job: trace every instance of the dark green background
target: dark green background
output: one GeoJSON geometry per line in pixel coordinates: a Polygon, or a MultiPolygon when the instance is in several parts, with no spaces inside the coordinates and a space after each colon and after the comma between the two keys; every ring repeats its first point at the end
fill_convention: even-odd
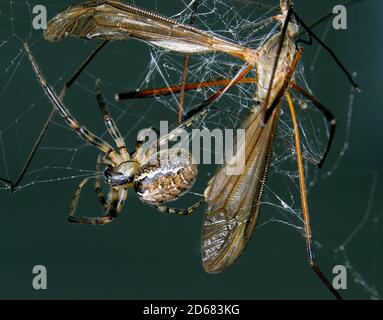
{"type": "MultiPolygon", "coordinates": [[[[0,189],[0,298],[45,298],[208,299],[302,299],[332,298],[307,265],[303,238],[291,228],[279,223],[270,223],[258,229],[245,254],[232,268],[219,275],[208,275],[202,269],[199,249],[201,228],[202,208],[192,217],[164,216],[139,201],[131,190],[123,214],[115,222],[105,227],[72,226],[66,222],[66,214],[72,194],[81,178],[77,178],[32,185],[12,195],[6,189],[0,189]],[[35,291],[32,287],[32,267],[39,263],[48,268],[48,291],[35,291]]],[[[321,178],[310,191],[309,197],[314,235],[324,247],[317,252],[320,266],[329,277],[334,265],[350,262],[348,289],[342,293],[347,298],[370,298],[371,294],[353,280],[360,274],[367,285],[383,291],[383,279],[380,272],[382,264],[382,184],[381,179],[383,158],[382,139],[381,72],[382,68],[381,23],[382,1],[366,0],[348,9],[348,31],[337,31],[330,28],[325,41],[351,70],[358,72],[357,81],[364,90],[356,95],[348,151],[331,177],[321,178]],[[330,251],[338,248],[362,221],[362,227],[346,248],[347,260],[343,255],[333,256],[330,251]]],[[[30,42],[35,55],[48,79],[58,90],[67,77],[95,46],[95,42],[72,39],[53,44],[44,42],[40,31],[31,30],[29,17],[24,1],[14,1],[13,14],[9,4],[3,1],[0,5],[0,41],[9,41],[0,48],[1,65],[0,92],[0,131],[9,174],[15,179],[36,137],[50,110],[50,106],[37,83],[25,58],[14,62],[19,66],[4,72],[22,45],[12,34],[30,42]],[[16,20],[14,32],[9,28],[12,15],[16,20]],[[23,118],[19,116],[26,108],[33,106],[23,118]]],[[[101,119],[95,105],[93,85],[96,76],[104,80],[109,101],[116,89],[134,88],[149,60],[147,47],[133,40],[112,44],[101,53],[66,98],[66,103],[82,122],[96,132],[103,132],[101,119]]],[[[350,85],[328,55],[322,50],[313,72],[309,67],[318,47],[305,49],[306,79],[316,96],[333,110],[340,122],[334,148],[325,167],[318,175],[322,177],[337,161],[345,139],[350,85]]],[[[114,104],[112,112],[118,112],[118,108],[130,108],[118,124],[132,146],[138,128],[158,124],[159,119],[175,122],[175,114],[164,107],[156,108],[153,101],[134,104],[114,104]],[[144,112],[146,117],[135,127],[144,112]]],[[[57,148],[83,146],[71,131],[61,128],[63,121],[57,117],[42,146],[51,150],[40,149],[31,169],[40,169],[52,160],[71,155],[57,148]]],[[[309,24],[341,1],[308,1],[296,0],[296,10],[309,24]]],[[[180,1],[143,1],[135,1],[141,7],[156,9],[166,15],[173,15],[181,10],[184,4],[180,1]]],[[[93,171],[96,151],[91,147],[76,153],[74,167],[93,171]]],[[[89,187],[82,199],[79,210],[88,215],[101,212],[89,187]]],[[[79,173],[49,171],[27,177],[23,185],[36,179],[64,177],[79,173]]],[[[60,1],[47,3],[49,18],[74,1],[60,1]]],[[[206,170],[202,169],[201,178],[194,191],[201,194],[207,181],[206,170]]],[[[262,213],[263,222],[275,215],[275,207],[264,206],[262,213]]],[[[180,207],[193,203],[198,197],[190,195],[175,203],[180,207]]],[[[271,178],[272,190],[279,191],[278,180],[271,178]]],[[[7,168],[0,161],[0,176],[4,176],[7,168]]],[[[321,36],[327,26],[323,25],[315,30],[321,36]]],[[[299,199],[296,193],[295,208],[299,208],[299,199]]],[[[45,1],[28,1],[32,6],[45,1]]],[[[232,6],[243,6],[240,2],[233,1],[232,6]]],[[[277,1],[265,1],[276,6],[277,1]]]]}

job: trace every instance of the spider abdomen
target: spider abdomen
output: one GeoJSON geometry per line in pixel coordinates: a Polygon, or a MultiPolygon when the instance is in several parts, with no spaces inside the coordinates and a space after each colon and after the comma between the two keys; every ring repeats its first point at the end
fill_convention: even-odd
{"type": "Polygon", "coordinates": [[[152,159],[157,159],[154,161],[149,161],[138,169],[135,175],[134,182],[134,187],[137,194],[144,202],[155,205],[174,200],[181,196],[191,189],[197,177],[197,165],[192,160],[190,153],[184,150],[175,154],[169,149],[169,156],[165,156],[161,159],[160,155],[164,155],[167,149],[156,154],[152,159]]]}

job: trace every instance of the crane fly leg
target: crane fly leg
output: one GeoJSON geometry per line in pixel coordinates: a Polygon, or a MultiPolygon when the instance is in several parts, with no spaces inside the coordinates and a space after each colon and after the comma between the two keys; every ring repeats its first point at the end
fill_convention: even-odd
{"type": "MultiPolygon", "coordinates": [[[[231,79],[220,79],[216,80],[202,82],[197,82],[185,84],[184,86],[178,85],[173,85],[165,87],[157,88],[153,88],[135,91],[120,93],[116,95],[116,100],[134,99],[141,98],[150,98],[154,97],[165,96],[179,93],[183,90],[184,91],[190,91],[197,90],[205,88],[222,86],[226,86],[230,83],[231,79]]],[[[250,78],[243,78],[238,81],[237,84],[253,84],[257,82],[257,80],[254,76],[250,78]]]]}
{"type": "Polygon", "coordinates": [[[335,136],[336,126],[337,121],[335,117],[329,109],[324,106],[324,105],[308,92],[306,90],[299,86],[293,81],[290,82],[290,87],[296,92],[304,96],[311,101],[314,105],[324,116],[328,122],[330,126],[330,130],[329,139],[321,160],[316,164],[320,168],[322,167],[328,155],[332,145],[335,136]]]}
{"type": "Polygon", "coordinates": [[[318,266],[316,260],[313,248],[312,234],[311,227],[309,210],[308,206],[303,163],[302,156],[301,146],[298,123],[293,102],[291,96],[287,90],[285,95],[289,108],[291,115],[293,127],[294,139],[296,151],[296,157],[298,170],[299,180],[299,185],[301,200],[303,218],[307,251],[309,264],[314,271],[326,286],[333,294],[338,300],[342,300],[342,297],[332,285],[331,283],[325,276],[318,266]]]}

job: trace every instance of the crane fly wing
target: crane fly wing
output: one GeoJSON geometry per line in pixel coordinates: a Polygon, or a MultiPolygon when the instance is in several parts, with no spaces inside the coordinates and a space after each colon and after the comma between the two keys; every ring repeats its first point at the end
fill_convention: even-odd
{"type": "MultiPolygon", "coordinates": [[[[245,164],[244,171],[241,175],[231,176],[226,174],[224,165],[220,166],[216,174],[209,183],[205,193],[205,199],[207,206],[204,218],[202,236],[202,256],[204,269],[208,272],[220,272],[234,263],[244,250],[252,235],[259,215],[260,202],[264,185],[272,152],[272,146],[279,115],[279,109],[275,111],[265,127],[260,126],[262,115],[261,108],[256,108],[244,121],[239,128],[245,129],[245,164]]],[[[234,150],[240,150],[234,145],[234,150]]]]}
{"type": "Polygon", "coordinates": [[[178,22],[164,16],[117,1],[105,0],[91,0],[80,4],[71,6],[66,9],[54,17],[49,23],[47,28],[44,32],[45,39],[51,41],[56,41],[69,36],[73,36],[90,39],[96,38],[100,38],[108,40],[124,40],[132,37],[149,43],[162,48],[183,53],[200,53],[219,50],[220,51],[229,52],[234,55],[242,56],[243,48],[240,46],[198,29],[178,22]]]}

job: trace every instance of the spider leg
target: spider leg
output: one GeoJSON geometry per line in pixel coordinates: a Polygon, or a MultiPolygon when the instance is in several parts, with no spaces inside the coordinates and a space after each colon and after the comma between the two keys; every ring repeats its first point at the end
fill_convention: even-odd
{"type": "MultiPolygon", "coordinates": [[[[157,141],[157,147],[159,147],[165,144],[170,140],[171,141],[178,137],[182,131],[188,128],[197,122],[198,123],[208,112],[207,106],[206,106],[201,109],[197,111],[188,117],[178,126],[166,135],[162,137],[160,137],[157,141]]],[[[192,112],[194,109],[190,111],[192,112]]]]}
{"type": "Polygon", "coordinates": [[[197,114],[199,114],[209,107],[212,103],[216,101],[225,93],[242,79],[253,69],[254,65],[254,63],[252,64],[246,63],[237,73],[231,81],[225,87],[218,90],[204,101],[198,106],[189,111],[184,117],[184,120],[187,120],[191,118],[197,114]]]}
{"type": "MultiPolygon", "coordinates": [[[[7,179],[0,178],[0,181],[7,185],[12,193],[15,191],[19,185],[32,162],[32,161],[37,150],[48,129],[51,120],[56,110],[53,108],[47,119],[38,136],[18,177],[15,182],[11,181],[7,179]]],[[[89,64],[101,49],[106,45],[108,41],[105,41],[95,49],[80,66],[77,70],[69,79],[64,85],[62,90],[60,93],[60,99],[63,100],[67,90],[72,86],[83,71],[89,64]]]]}
{"type": "MultiPolygon", "coordinates": [[[[105,208],[106,203],[106,199],[104,194],[101,189],[100,176],[101,175],[97,174],[96,177],[95,182],[95,186],[94,184],[96,195],[101,205],[105,208]]],[[[100,168],[100,163],[101,165],[102,157],[100,153],[97,158],[96,167],[96,172],[98,173],[100,168]]]]}
{"type": "Polygon", "coordinates": [[[153,140],[148,144],[142,142],[144,137],[150,137],[152,134],[146,131],[142,131],[140,135],[141,139],[138,139],[133,157],[140,163],[144,163],[146,159],[150,158],[152,155],[160,150],[161,146],[165,145],[169,140],[173,140],[180,135],[182,131],[189,127],[194,123],[198,121],[206,115],[208,111],[206,108],[204,108],[191,116],[165,136],[161,137],[159,135],[159,130],[153,127],[146,130],[153,130],[156,134],[157,140],[153,141],[153,140]]]}
{"type": "Polygon", "coordinates": [[[96,96],[98,104],[103,115],[105,124],[108,131],[114,140],[119,150],[124,157],[128,160],[129,160],[129,153],[125,144],[125,142],[115,122],[110,115],[108,111],[106,103],[101,93],[100,88],[100,82],[99,78],[96,82],[96,96]]]}
{"type": "Polygon", "coordinates": [[[163,213],[166,213],[180,215],[190,215],[202,204],[203,200],[200,200],[193,205],[186,209],[182,209],[169,207],[164,205],[156,205],[152,204],[156,209],[163,213]]]}
{"type": "Polygon", "coordinates": [[[100,138],[83,127],[81,127],[75,118],[74,118],[55,92],[53,88],[48,85],[39,68],[37,64],[27,43],[25,43],[24,46],[37,78],[51,102],[53,106],[61,115],[72,129],[84,140],[88,143],[95,146],[108,156],[114,161],[118,162],[119,158],[114,149],[106,142],[100,138]]]}
{"type": "Polygon", "coordinates": [[[75,216],[75,214],[78,204],[81,192],[84,186],[85,186],[89,179],[85,178],[79,185],[74,194],[70,207],[68,217],[68,221],[72,223],[80,224],[99,225],[103,225],[108,224],[113,221],[114,217],[115,219],[121,211],[125,200],[127,195],[127,189],[120,189],[112,188],[109,193],[107,202],[105,205],[105,212],[104,216],[100,217],[79,217],[75,216]]]}

